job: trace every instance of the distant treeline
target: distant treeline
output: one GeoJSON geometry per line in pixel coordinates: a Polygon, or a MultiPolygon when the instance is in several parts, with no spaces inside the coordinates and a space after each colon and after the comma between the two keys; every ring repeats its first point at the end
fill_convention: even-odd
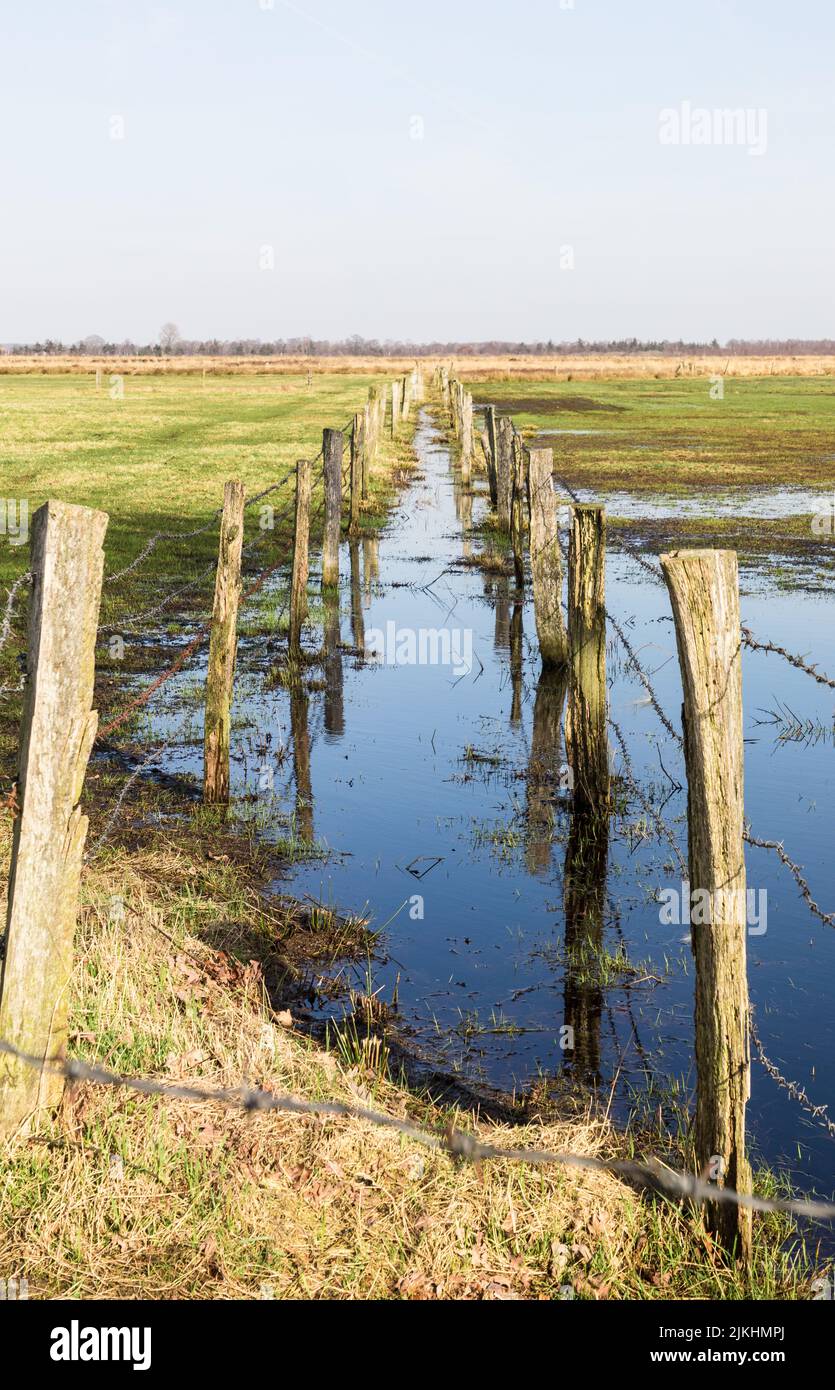
{"type": "Polygon", "coordinates": [[[645,341],[635,339],[557,342],[511,342],[505,341],[416,343],[393,340],[365,339],[356,335],[336,342],[305,337],[266,341],[260,339],[206,340],[170,339],[150,344],[138,344],[130,340],[110,343],[95,335],[70,345],[49,339],[44,342],[6,344],[4,350],[12,355],[155,357],[171,356],[278,357],[373,357],[522,356],[537,357],[600,354],[704,356],[746,356],[835,355],[835,340],[732,339],[724,343],[675,340],[645,341]]]}

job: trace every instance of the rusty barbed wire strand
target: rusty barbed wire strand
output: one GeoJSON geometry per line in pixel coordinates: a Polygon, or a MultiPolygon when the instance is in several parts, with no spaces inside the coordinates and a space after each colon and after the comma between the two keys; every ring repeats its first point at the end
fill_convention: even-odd
{"type": "Polygon", "coordinates": [[[161,539],[190,539],[206,533],[216,525],[218,519],[222,514],[222,508],[217,508],[207,523],[191,531],[183,532],[156,531],[133,561],[121,570],[105,576],[103,583],[107,584],[116,582],[132,572],[151,554],[161,539]]]}
{"type": "MultiPolygon", "coordinates": [[[[116,622],[99,625],[98,634],[119,633],[124,628],[134,626],[139,622],[159,614],[179,597],[197,588],[216,572],[216,561],[212,560],[196,577],[168,594],[156,605],[139,613],[123,616],[116,622]]],[[[242,549],[242,559],[247,558],[270,538],[271,529],[265,529],[261,534],[242,549]]],[[[295,505],[294,501],[273,519],[273,530],[276,522],[281,522],[289,515],[295,505]]]]}
{"type": "Polygon", "coordinates": [[[759,1060],[768,1074],[783,1089],[835,1139],[835,1122],[829,1117],[827,1104],[814,1104],[803,1086],[786,1078],[765,1052],[757,1029],[752,1005],[749,1020],[750,1033],[756,1048],[759,1060]]]}
{"type": "Polygon", "coordinates": [[[683,1200],[737,1205],[761,1213],[780,1212],[795,1216],[829,1221],[835,1218],[835,1203],[798,1199],[765,1198],[713,1186],[696,1175],[673,1169],[656,1158],[644,1163],[545,1150],[500,1148],[450,1124],[443,1130],[429,1130],[401,1118],[357,1104],[333,1100],[311,1101],[290,1095],[242,1087],[212,1091],[179,1083],[169,1083],[153,1078],[121,1075],[76,1059],[36,1058],[0,1039],[0,1051],[31,1068],[63,1076],[68,1081],[130,1090],[140,1094],[199,1104],[215,1104],[249,1113],[279,1111],[301,1116],[328,1116],[358,1120],[393,1130],[429,1148],[448,1153],[454,1160],[478,1163],[489,1160],[502,1160],[538,1166],[552,1165],[613,1174],[661,1194],[683,1200]]]}
{"type": "Polygon", "coordinates": [[[144,706],[157,690],[181,670],[185,663],[202,645],[210,633],[212,623],[210,619],[198,631],[172,664],[147,687],[129,702],[120,713],[97,731],[96,743],[119,727],[138,709],[144,706]]]}
{"type": "Polygon", "coordinates": [[[90,849],[85,852],[84,859],[85,863],[94,859],[111,834],[126,796],[141,774],[155,762],[160,761],[170,746],[170,739],[159,747],[152,749],[133,771],[122,788],[109,816],[104,828],[90,849]]]}

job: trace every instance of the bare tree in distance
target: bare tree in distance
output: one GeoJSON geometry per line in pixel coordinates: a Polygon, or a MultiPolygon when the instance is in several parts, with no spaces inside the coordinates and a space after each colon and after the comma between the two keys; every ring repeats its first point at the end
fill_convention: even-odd
{"type": "Polygon", "coordinates": [[[181,340],[181,336],[178,326],[172,322],[166,322],[159,331],[159,342],[163,351],[170,354],[181,340]]]}

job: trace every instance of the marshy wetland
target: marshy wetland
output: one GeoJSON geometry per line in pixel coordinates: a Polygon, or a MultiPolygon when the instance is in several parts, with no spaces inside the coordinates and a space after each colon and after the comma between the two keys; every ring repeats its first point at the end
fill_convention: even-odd
{"type": "MultiPolygon", "coordinates": [[[[205,652],[179,671],[93,756],[86,794],[92,832],[125,844],[199,825],[211,857],[233,859],[236,838],[263,860],[266,899],[306,903],[309,916],[280,1002],[340,1056],[491,1102],[499,1095],[543,1109],[589,1097],[621,1126],[682,1147],[693,1087],[693,967],[687,919],[668,906],[682,890],[687,852],[687,789],[679,740],[681,688],[669,599],[665,585],[634,557],[692,545],[739,550],[743,623],[758,637],[835,673],[832,584],[835,399],[830,377],[729,379],[718,399],[706,379],[563,383],[478,381],[474,400],[510,414],[527,439],[554,447],[555,491],[566,512],[574,497],[607,506],[607,672],[611,718],[627,748],[612,738],[613,810],[602,828],[574,816],[563,728],[565,685],[540,669],[528,575],[521,589],[490,510],[483,472],[465,484],[434,401],[392,445],[357,537],[342,538],[338,596],[321,596],[314,562],[302,663],[286,661],[286,571],[280,567],[241,616],[232,725],[232,803],[221,820],[199,807],[205,652]],[[337,924],[328,950],[312,949],[318,923],[337,924]],[[137,774],[131,799],[114,804],[128,772],[137,774]]],[[[253,493],[318,447],[317,425],[355,411],[368,379],[131,382],[122,402],[92,395],[89,381],[3,378],[10,491],[36,507],[47,493],[111,510],[106,569],[121,575],[157,531],[185,532],[208,520],[225,476],[242,476],[253,493]]],[[[835,908],[831,829],[835,793],[832,691],[771,652],[743,651],[746,813],[753,835],[784,843],[825,914],[835,908]]],[[[754,894],[748,939],[749,984],[760,1042],[770,1061],[817,1106],[835,1101],[835,926],[812,915],[776,854],[750,846],[747,884],[754,894]]],[[[150,572],[106,587],[97,694],[106,721],[187,645],[217,540],[213,533],[160,545],[150,572]]],[[[753,1057],[749,1119],[753,1162],[787,1176],[795,1192],[832,1196],[834,1135],[753,1057]]],[[[275,559],[291,483],[273,501],[277,529],[259,530],[254,511],[245,540],[275,559]]],[[[25,568],[25,552],[3,550],[5,583],[25,568]]],[[[12,759],[14,703],[4,719],[4,753],[12,759]]],[[[15,683],[15,657],[4,651],[4,682],[15,683]]]]}

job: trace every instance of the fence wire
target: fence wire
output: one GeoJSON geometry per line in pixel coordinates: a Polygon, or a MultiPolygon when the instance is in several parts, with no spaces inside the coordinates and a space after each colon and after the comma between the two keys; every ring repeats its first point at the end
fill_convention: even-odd
{"type": "Polygon", "coordinates": [[[835,1218],[835,1204],[807,1199],[763,1198],[714,1185],[693,1174],[673,1169],[656,1158],[646,1162],[603,1158],[566,1152],[495,1146],[450,1124],[444,1130],[429,1130],[404,1119],[360,1105],[335,1100],[309,1101],[295,1096],[242,1087],[217,1091],[146,1077],[125,1076],[76,1059],[42,1059],[25,1053],[6,1041],[0,1039],[0,1051],[31,1068],[62,1076],[67,1081],[129,1090],[142,1095],[198,1104],[213,1104],[250,1113],[280,1111],[301,1116],[327,1116],[354,1119],[396,1131],[426,1147],[445,1152],[457,1161],[478,1163],[490,1160],[502,1160],[536,1166],[558,1166],[613,1174],[648,1190],[683,1201],[730,1204],[761,1213],[779,1212],[802,1218],[829,1221],[835,1218]]]}

